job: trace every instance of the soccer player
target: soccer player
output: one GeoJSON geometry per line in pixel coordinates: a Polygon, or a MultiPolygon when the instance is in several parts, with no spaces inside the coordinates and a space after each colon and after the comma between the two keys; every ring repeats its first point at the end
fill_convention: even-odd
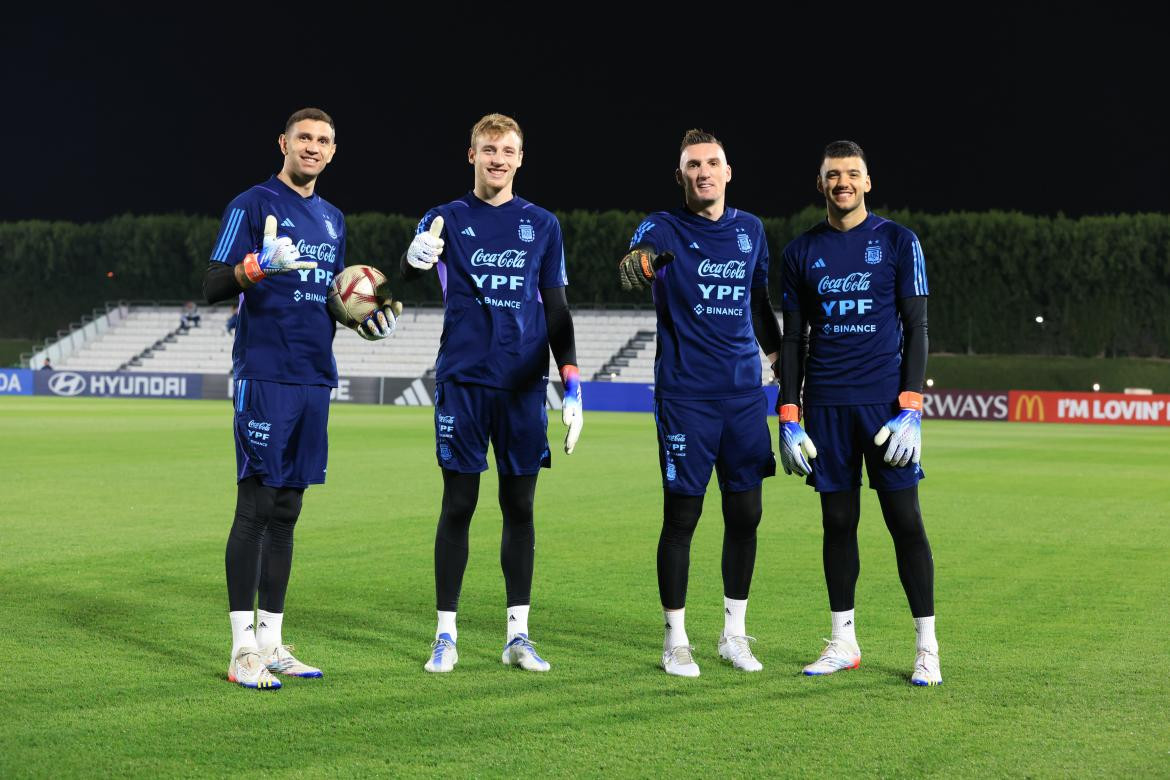
{"type": "Polygon", "coordinates": [[[773,362],[780,348],[780,333],[767,291],[769,253],[761,221],[749,213],[727,206],[725,189],[732,176],[723,145],[714,135],[691,129],[683,136],[676,179],[683,191],[684,207],[649,215],[637,228],[619,268],[624,289],[651,287],[657,312],[657,351],[655,361],[655,407],[664,495],[664,519],[657,552],[657,573],[666,626],[661,665],[669,675],[696,677],[700,674],[684,624],[691,540],[701,514],[706,487],[714,466],[721,492],[724,527],[722,562],[725,625],[717,644],[719,655],[741,671],[759,671],[763,666],[752,654],[744,622],[756,553],[756,531],[761,518],[761,480],[776,473],[767,419],[768,403],[762,386],[758,344],[773,362]]]}
{"type": "Polygon", "coordinates": [[[435,544],[437,623],[431,655],[424,668],[429,672],[450,672],[458,660],[456,614],[468,553],[468,535],[490,439],[496,460],[503,525],[500,556],[506,587],[506,637],[502,663],[541,673],[551,667],[533,648],[528,627],[534,560],[533,504],[538,471],[550,467],[545,403],[550,346],[565,387],[562,418],[568,428],[564,452],[572,454],[582,426],[581,397],[572,320],[565,295],[566,277],[561,227],[553,214],[513,194],[513,180],[523,161],[523,135],[514,118],[489,113],[471,129],[468,160],[474,170],[474,190],[451,202],[429,210],[418,225],[418,232],[402,258],[403,273],[408,280],[436,267],[445,300],[444,325],[436,364],[435,413],[437,461],[442,470],[443,493],[435,544]]]}
{"type": "Polygon", "coordinates": [[[898,571],[917,628],[917,654],[910,681],[917,686],[942,684],[934,625],[933,560],[919,505],[922,394],[927,356],[927,282],[923,253],[917,237],[911,230],[867,211],[864,196],[872,189],[865,154],[855,142],[837,141],[825,147],[816,184],[826,201],[827,219],[792,241],[784,250],[783,314],[784,330],[780,371],[781,458],[786,472],[804,476],[820,495],[823,520],[823,562],[831,612],[832,635],[819,658],[804,668],[805,675],[823,675],[860,666],[860,651],[855,634],[854,597],[859,568],[857,534],[860,512],[861,467],[864,459],[870,487],[875,490],[896,551],[898,571]],[[808,327],[807,359],[799,342],[808,327]],[[809,434],[800,427],[802,382],[804,422],[809,434]]]}
{"type": "MultiPolygon", "coordinates": [[[[228,679],[248,688],[277,689],[282,685],[270,672],[319,679],[321,671],[297,660],[283,639],[284,602],[292,564],[293,534],[307,486],[325,482],[329,396],[338,379],[332,346],[336,326],[326,307],[326,293],[333,276],[344,268],[346,229],[343,214],[314,192],[317,178],[336,154],[335,127],[328,113],[308,107],[292,114],[277,141],[284,160],[281,172],[235,197],[226,209],[204,281],[204,294],[210,304],[238,296],[240,304],[233,352],[234,416],[237,468],[237,505],[225,553],[232,642],[228,679]]],[[[391,335],[400,305],[388,300],[378,313],[355,328],[363,337],[374,341],[391,335]]]]}

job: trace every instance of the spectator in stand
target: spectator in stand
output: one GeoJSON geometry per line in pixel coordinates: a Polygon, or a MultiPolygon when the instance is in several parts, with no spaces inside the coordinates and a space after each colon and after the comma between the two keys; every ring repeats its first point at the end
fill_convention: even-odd
{"type": "Polygon", "coordinates": [[[225,328],[228,335],[233,335],[238,325],[239,317],[239,303],[233,304],[231,313],[226,323],[225,328]]]}
{"type": "Polygon", "coordinates": [[[194,301],[189,301],[184,305],[181,317],[180,326],[180,330],[185,331],[192,327],[200,327],[201,316],[198,311],[198,307],[194,301]]]}

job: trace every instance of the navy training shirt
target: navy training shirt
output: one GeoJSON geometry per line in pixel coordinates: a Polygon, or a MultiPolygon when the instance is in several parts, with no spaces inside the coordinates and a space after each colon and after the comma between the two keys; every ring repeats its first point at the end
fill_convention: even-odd
{"type": "Polygon", "coordinates": [[[924,256],[918,238],[911,230],[871,212],[861,224],[843,233],[823,221],[792,241],[784,250],[783,310],[800,311],[811,328],[805,372],[804,405],[859,405],[886,403],[896,399],[900,391],[902,352],[902,325],[897,309],[898,299],[928,295],[924,256]]]}
{"type": "Polygon", "coordinates": [[[233,350],[233,375],[238,379],[255,379],[292,384],[337,386],[337,371],[332,346],[336,326],[326,307],[326,293],[334,275],[344,268],[346,229],[342,212],[316,194],[304,198],[275,176],[235,197],[227,207],[210,260],[234,266],[249,252],[260,252],[266,215],[276,216],[279,236],[290,236],[305,261],[315,261],[318,268],[274,275],[245,290],[242,294],[233,350]]]}
{"type": "Polygon", "coordinates": [[[459,199],[427,211],[416,232],[428,231],[435,216],[443,216],[445,245],[437,269],[445,303],[444,323],[436,366],[436,378],[516,390],[542,390],[547,384],[549,346],[543,303],[538,290],[567,286],[562,231],[557,218],[551,213],[517,196],[498,206],[491,206],[470,192],[459,199]]]}
{"type": "Polygon", "coordinates": [[[717,222],[680,208],[651,214],[637,227],[629,246],[648,245],[657,253],[671,252],[676,259],[657,270],[652,286],[657,315],[657,351],[655,359],[655,396],[659,398],[721,399],[757,391],[762,387],[761,364],[750,311],[751,288],[767,286],[769,252],[761,221],[752,214],[728,207],[717,222]]]}

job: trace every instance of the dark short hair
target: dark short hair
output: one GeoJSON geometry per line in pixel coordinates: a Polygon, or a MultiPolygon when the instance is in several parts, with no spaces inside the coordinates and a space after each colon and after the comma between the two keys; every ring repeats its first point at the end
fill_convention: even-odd
{"type": "Polygon", "coordinates": [[[284,132],[287,134],[294,124],[300,121],[307,120],[323,121],[329,125],[336,137],[336,130],[334,122],[330,115],[321,109],[309,107],[310,108],[303,108],[293,113],[287,120],[284,132]]]}
{"type": "Polygon", "coordinates": [[[710,143],[716,144],[726,152],[721,142],[713,135],[701,129],[689,129],[684,134],[680,147],[680,155],[688,146],[697,144],[710,143]]]}
{"type": "Polygon", "coordinates": [[[818,170],[823,160],[829,158],[837,159],[851,157],[859,157],[868,167],[868,162],[865,154],[861,147],[855,142],[847,140],[840,140],[827,144],[821,159],[818,163],[818,170]]]}

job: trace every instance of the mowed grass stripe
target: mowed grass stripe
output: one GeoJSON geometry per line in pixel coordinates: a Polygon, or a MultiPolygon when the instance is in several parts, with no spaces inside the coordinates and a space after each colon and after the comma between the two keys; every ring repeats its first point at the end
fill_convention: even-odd
{"type": "Polygon", "coordinates": [[[0,545],[0,657],[8,673],[0,691],[0,775],[225,775],[253,769],[296,776],[363,774],[692,775],[705,772],[807,776],[833,769],[855,775],[1170,775],[1165,590],[1170,537],[1166,429],[928,421],[922,504],[934,552],[944,686],[928,690],[908,686],[914,636],[889,541],[872,492],[863,491],[858,619],[863,668],[817,680],[798,675],[828,633],[817,498],[799,479],[768,479],[748,624],[765,671],[739,675],[717,659],[714,642],[722,626],[719,563],[722,527],[714,484],[693,545],[687,626],[704,674],[697,680],[668,679],[656,666],[662,635],[653,564],[662,504],[653,421],[648,415],[589,413],[579,449],[570,459],[557,450],[563,428],[550,422],[555,467],[541,476],[537,497],[537,560],[531,628],[553,672],[534,676],[501,666],[504,610],[494,469],[483,476],[460,612],[460,664],[451,676],[421,671],[433,629],[433,534],[442,482],[434,462],[431,413],[424,409],[337,406],[332,410],[329,482],[305,495],[285,635],[327,672],[324,681],[290,681],[274,695],[247,691],[224,682],[229,640],[222,555],[234,505],[230,407],[223,402],[0,398],[0,545]]]}

